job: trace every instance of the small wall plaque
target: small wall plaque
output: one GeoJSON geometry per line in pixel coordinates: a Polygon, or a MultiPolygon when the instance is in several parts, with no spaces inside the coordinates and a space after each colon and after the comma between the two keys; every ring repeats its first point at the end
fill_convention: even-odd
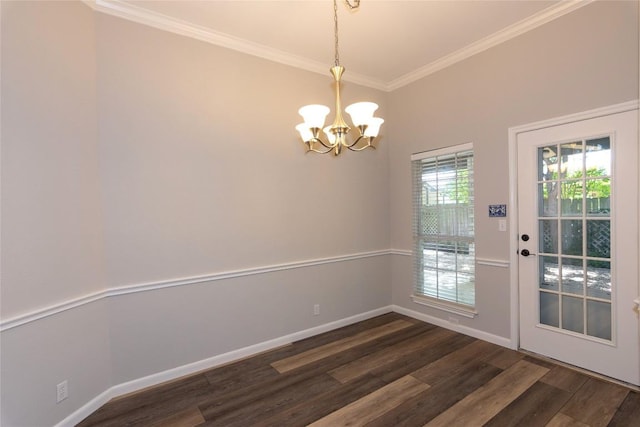
{"type": "Polygon", "coordinates": [[[489,205],[489,217],[506,217],[507,215],[507,208],[506,204],[497,204],[495,205],[489,205]]]}

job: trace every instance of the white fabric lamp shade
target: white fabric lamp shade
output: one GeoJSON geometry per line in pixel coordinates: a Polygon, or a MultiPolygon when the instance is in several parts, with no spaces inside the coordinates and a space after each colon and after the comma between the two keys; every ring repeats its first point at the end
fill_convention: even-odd
{"type": "Polygon", "coordinates": [[[295,128],[299,132],[301,137],[304,143],[305,142],[310,141],[313,137],[313,135],[309,127],[306,123],[300,123],[302,124],[298,124],[295,128]]]}
{"type": "Polygon", "coordinates": [[[374,118],[371,118],[365,131],[364,134],[365,137],[375,137],[378,135],[380,127],[384,121],[382,118],[372,117],[374,118]]]}
{"type": "Polygon", "coordinates": [[[303,118],[306,125],[310,128],[323,128],[326,117],[329,114],[330,110],[327,106],[316,104],[312,104],[303,107],[299,109],[299,113],[303,118]]]}
{"type": "Polygon", "coordinates": [[[344,109],[351,117],[352,121],[355,126],[367,125],[373,117],[375,110],[377,110],[378,106],[377,104],[370,102],[359,102],[350,105],[344,109]]]}

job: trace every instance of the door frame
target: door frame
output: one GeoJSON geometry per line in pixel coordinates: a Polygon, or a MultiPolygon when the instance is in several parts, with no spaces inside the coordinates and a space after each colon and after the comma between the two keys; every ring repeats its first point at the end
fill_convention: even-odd
{"type": "MultiPolygon", "coordinates": [[[[542,129],[555,126],[639,109],[640,102],[636,100],[554,118],[508,128],[509,188],[509,251],[510,279],[510,348],[516,350],[520,347],[519,291],[518,266],[519,260],[518,249],[519,245],[518,234],[518,202],[517,195],[518,181],[517,158],[517,137],[521,133],[542,129]]],[[[640,166],[640,155],[637,162],[640,166]]],[[[638,220],[640,226],[640,216],[638,220]]]]}

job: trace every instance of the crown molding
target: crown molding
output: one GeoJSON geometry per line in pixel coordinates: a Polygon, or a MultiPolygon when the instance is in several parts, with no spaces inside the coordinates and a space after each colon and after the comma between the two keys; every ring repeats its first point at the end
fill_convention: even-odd
{"type": "MultiPolygon", "coordinates": [[[[209,43],[300,69],[324,75],[328,74],[327,64],[315,61],[264,45],[236,37],[205,27],[197,25],[118,0],[81,0],[88,6],[96,11],[209,43]]],[[[407,85],[427,76],[534,29],[591,3],[596,0],[567,0],[560,2],[533,15],[435,61],[388,82],[366,75],[350,72],[342,80],[389,92],[407,85]]]]}
{"type": "MultiPolygon", "coordinates": [[[[264,59],[323,75],[330,75],[330,67],[326,64],[280,50],[268,46],[243,39],[202,26],[191,23],[117,0],[83,0],[84,3],[95,11],[114,16],[162,30],[188,37],[264,59]]],[[[387,85],[383,81],[361,74],[350,72],[341,79],[383,91],[387,91],[387,85]]]]}
{"type": "Polygon", "coordinates": [[[402,76],[387,83],[387,91],[392,91],[407,85],[436,72],[516,37],[572,12],[595,1],[596,0],[566,0],[543,10],[525,19],[511,25],[501,30],[460,49],[437,60],[402,76]]]}

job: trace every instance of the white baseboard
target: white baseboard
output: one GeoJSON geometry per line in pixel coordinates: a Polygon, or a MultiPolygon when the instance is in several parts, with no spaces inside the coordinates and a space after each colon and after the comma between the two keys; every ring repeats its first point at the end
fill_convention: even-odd
{"type": "Polygon", "coordinates": [[[314,327],[277,338],[208,358],[114,386],[105,391],[88,402],[56,425],[56,427],[73,427],[113,398],[145,389],[149,387],[190,375],[266,351],[345,326],[372,318],[393,311],[392,306],[387,306],[314,327]]]}
{"type": "Polygon", "coordinates": [[[510,339],[492,334],[465,326],[458,324],[454,324],[442,319],[422,313],[396,305],[391,305],[392,311],[441,327],[492,343],[498,345],[509,348],[512,348],[512,344],[510,339]]]}
{"type": "Polygon", "coordinates": [[[92,399],[77,410],[55,425],[55,427],[71,427],[75,426],[83,420],[93,413],[110,400],[117,396],[112,393],[113,388],[110,388],[92,399]]]}
{"type": "Polygon", "coordinates": [[[95,397],[56,425],[56,427],[71,427],[76,425],[111,399],[203,371],[285,345],[316,335],[391,312],[395,312],[429,323],[505,347],[511,348],[511,341],[507,338],[498,336],[461,325],[452,324],[444,320],[396,305],[390,305],[304,330],[218,355],[114,386],[95,397]]]}

